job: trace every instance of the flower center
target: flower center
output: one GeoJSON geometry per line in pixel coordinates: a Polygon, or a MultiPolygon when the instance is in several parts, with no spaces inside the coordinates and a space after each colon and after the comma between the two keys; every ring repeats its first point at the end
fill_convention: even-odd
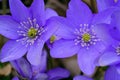
{"type": "Polygon", "coordinates": [[[86,33],[82,35],[82,38],[84,42],[89,42],[91,38],[90,34],[88,33],[86,33]]]}
{"type": "Polygon", "coordinates": [[[101,40],[96,36],[96,35],[93,29],[92,30],[92,26],[88,24],[80,24],[80,28],[79,29],[75,29],[75,32],[74,32],[76,36],[75,40],[73,41],[75,41],[75,45],[76,45],[80,44],[82,48],[83,47],[86,47],[86,49],[89,49],[90,46],[94,45],[99,41],[101,40]]]}
{"type": "Polygon", "coordinates": [[[34,28],[30,28],[28,31],[28,37],[32,38],[36,38],[35,37],[37,34],[37,30],[34,28]]]}
{"type": "MultiPolygon", "coordinates": [[[[42,32],[43,34],[46,30],[46,28],[45,30],[43,26],[39,26],[39,25],[36,20],[34,17],[34,19],[28,18],[28,20],[26,21],[21,22],[19,28],[18,26],[19,30],[17,31],[20,37],[20,38],[15,41],[20,42],[27,47],[34,44],[35,41],[39,41],[40,36],[41,38],[42,32]]],[[[39,46],[39,43],[38,44],[39,46]]]]}

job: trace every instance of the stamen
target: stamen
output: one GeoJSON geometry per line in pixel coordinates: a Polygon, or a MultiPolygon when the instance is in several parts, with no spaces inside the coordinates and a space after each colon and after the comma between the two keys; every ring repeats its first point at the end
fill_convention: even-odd
{"type": "Polygon", "coordinates": [[[20,26],[18,28],[20,29],[17,31],[18,35],[22,36],[20,37],[21,38],[15,41],[20,42],[27,47],[33,45],[37,39],[38,42],[39,40],[39,38],[42,34],[43,33],[47,30],[42,27],[43,26],[40,27],[37,23],[36,19],[30,20],[32,19],[28,18],[28,21],[24,22],[26,21],[20,22],[20,26]]]}
{"type": "Polygon", "coordinates": [[[88,27],[93,25],[85,24],[80,24],[80,28],[79,29],[75,29],[75,32],[74,32],[76,35],[76,39],[73,41],[75,41],[75,45],[76,45],[80,44],[82,48],[83,47],[86,47],[86,49],[90,49],[88,48],[92,45],[95,45],[96,43],[97,42],[101,40],[96,36],[96,35],[93,29],[92,28],[92,27],[90,28],[88,27]]]}

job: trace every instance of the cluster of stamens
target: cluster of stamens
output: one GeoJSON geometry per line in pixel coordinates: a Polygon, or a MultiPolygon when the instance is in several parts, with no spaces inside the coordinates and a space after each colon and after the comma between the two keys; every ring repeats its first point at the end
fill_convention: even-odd
{"type": "Polygon", "coordinates": [[[116,50],[117,55],[120,55],[120,45],[115,48],[116,50]]]}
{"type": "Polygon", "coordinates": [[[20,42],[27,47],[29,45],[35,44],[33,43],[37,40],[39,40],[39,38],[43,32],[47,31],[42,27],[38,25],[36,19],[31,20],[29,17],[28,19],[25,23],[25,21],[20,23],[19,30],[16,32],[19,34],[20,38],[17,40],[15,41],[20,42]]]}
{"type": "Polygon", "coordinates": [[[86,49],[90,49],[88,48],[92,45],[93,45],[97,44],[95,43],[101,40],[96,36],[96,35],[93,29],[92,30],[92,25],[91,28],[89,24],[80,24],[80,28],[79,29],[75,29],[75,32],[74,32],[76,35],[77,36],[75,40],[73,41],[75,41],[75,45],[76,45],[80,44],[82,47],[86,47],[86,49]]]}

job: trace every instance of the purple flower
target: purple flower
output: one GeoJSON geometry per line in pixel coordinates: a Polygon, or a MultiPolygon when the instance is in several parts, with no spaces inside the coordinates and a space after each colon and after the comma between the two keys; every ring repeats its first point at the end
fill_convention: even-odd
{"type": "Polygon", "coordinates": [[[110,24],[111,20],[111,15],[116,11],[120,9],[117,7],[112,7],[110,8],[109,8],[97,13],[97,14],[94,15],[93,23],[96,24],[104,23],[109,24],[110,24]]]}
{"type": "Polygon", "coordinates": [[[109,67],[105,73],[104,80],[120,80],[120,65],[113,65],[109,67]]]}
{"type": "Polygon", "coordinates": [[[9,0],[10,9],[12,16],[7,15],[1,16],[0,17],[0,34],[1,34],[10,39],[3,47],[1,51],[1,53],[0,58],[2,62],[4,62],[17,59],[21,57],[27,53],[27,58],[30,63],[34,65],[38,65],[40,62],[41,55],[43,46],[44,44],[56,30],[57,28],[58,27],[54,25],[54,20],[53,22],[50,18],[53,16],[57,16],[57,13],[49,8],[45,9],[44,4],[44,0],[34,0],[30,8],[25,7],[21,1],[22,0],[9,0]]]}
{"type": "Polygon", "coordinates": [[[31,80],[59,80],[60,79],[69,77],[69,72],[66,70],[62,68],[55,68],[46,72],[46,52],[43,52],[41,60],[42,60],[41,64],[37,66],[30,65],[28,61],[24,58],[21,58],[17,60],[11,61],[12,66],[15,68],[20,75],[21,76],[24,78],[31,80]]]}
{"type": "Polygon", "coordinates": [[[98,13],[96,14],[95,15],[93,22],[93,23],[97,24],[101,23],[105,23],[110,24],[111,20],[111,15],[117,10],[119,10],[119,7],[116,6],[120,6],[120,1],[118,0],[96,0],[97,2],[98,13]]]}
{"type": "Polygon", "coordinates": [[[81,76],[75,76],[73,80],[94,80],[88,77],[84,76],[83,76],[79,75],[81,76]]]}
{"type": "Polygon", "coordinates": [[[69,4],[69,9],[67,11],[67,18],[58,17],[54,18],[58,21],[57,23],[60,28],[61,29],[57,30],[56,35],[61,37],[61,39],[57,41],[55,41],[52,48],[51,49],[51,56],[55,58],[63,58],[70,57],[76,54],[77,54],[78,63],[80,68],[85,74],[90,75],[93,73],[95,68],[96,64],[98,58],[101,54],[106,48],[111,43],[112,39],[109,34],[109,26],[106,24],[93,25],[95,24],[93,23],[92,23],[94,16],[88,7],[82,1],[76,0],[71,0],[69,4]]]}
{"type": "Polygon", "coordinates": [[[42,53],[40,61],[42,61],[41,64],[36,66],[32,65],[24,58],[23,57],[19,59],[11,61],[10,62],[15,69],[22,77],[29,78],[29,79],[33,77],[32,76],[37,74],[41,72],[44,72],[46,69],[46,63],[47,57],[46,59],[47,55],[47,54],[45,50],[42,52],[42,53]]]}
{"type": "Polygon", "coordinates": [[[116,6],[120,6],[120,1],[118,0],[96,0],[97,2],[98,11],[100,12],[111,7],[116,6]]]}
{"type": "Polygon", "coordinates": [[[110,34],[111,36],[114,40],[113,44],[112,42],[111,44],[104,52],[101,56],[99,60],[99,65],[104,66],[109,65],[120,62],[120,42],[119,44],[120,40],[120,37],[117,35],[120,35],[120,22],[119,24],[120,20],[120,11],[115,11],[112,15],[112,19],[110,25],[111,26],[110,30],[110,34]]]}
{"type": "Polygon", "coordinates": [[[116,41],[112,44],[114,45],[109,46],[100,57],[99,60],[99,64],[100,66],[104,66],[113,64],[118,63],[120,62],[120,55],[119,57],[120,53],[120,49],[119,42],[116,41]]]}

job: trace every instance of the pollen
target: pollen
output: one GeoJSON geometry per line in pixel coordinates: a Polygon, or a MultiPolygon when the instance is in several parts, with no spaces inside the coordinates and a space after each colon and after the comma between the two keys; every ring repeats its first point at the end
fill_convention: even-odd
{"type": "Polygon", "coordinates": [[[28,37],[33,38],[35,38],[37,34],[37,30],[34,28],[30,28],[28,31],[28,37]]]}
{"type": "Polygon", "coordinates": [[[82,40],[85,42],[89,42],[91,38],[90,34],[88,33],[84,33],[82,36],[82,40]]]}

